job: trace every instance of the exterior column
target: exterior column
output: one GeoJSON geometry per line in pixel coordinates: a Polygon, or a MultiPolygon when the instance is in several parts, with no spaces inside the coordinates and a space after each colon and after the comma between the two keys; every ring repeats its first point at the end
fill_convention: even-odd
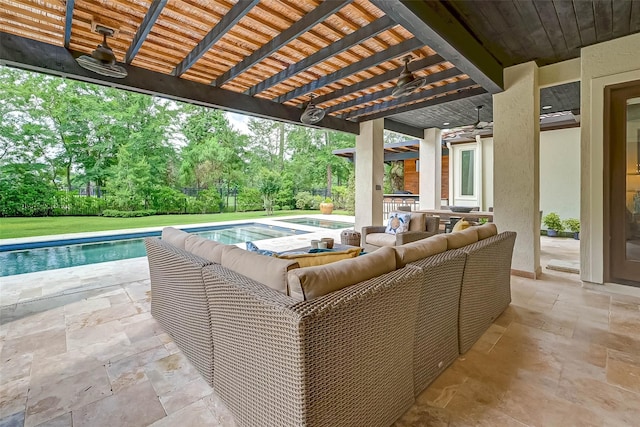
{"type": "Polygon", "coordinates": [[[505,91],[497,94],[493,95],[494,125],[494,219],[499,231],[516,231],[517,235],[512,262],[512,270],[514,274],[537,279],[541,273],[540,260],[539,166],[539,117],[540,107],[538,77],[538,68],[534,61],[506,68],[504,72],[505,91]]]}
{"type": "Polygon", "coordinates": [[[440,209],[441,205],[441,180],[442,160],[441,129],[435,128],[424,129],[424,138],[420,140],[419,155],[420,166],[419,179],[420,209],[440,209]]]}
{"type": "Polygon", "coordinates": [[[360,133],[356,138],[355,175],[355,230],[359,232],[363,226],[383,225],[383,190],[384,168],[384,143],[383,139],[384,119],[378,119],[360,123],[360,133]]]}

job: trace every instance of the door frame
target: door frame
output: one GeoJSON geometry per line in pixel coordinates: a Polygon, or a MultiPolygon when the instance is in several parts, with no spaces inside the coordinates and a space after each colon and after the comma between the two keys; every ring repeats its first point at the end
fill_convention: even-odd
{"type": "Polygon", "coordinates": [[[626,136],[627,131],[626,108],[621,104],[629,98],[640,97],[640,80],[635,80],[622,83],[604,86],[604,97],[603,174],[603,241],[604,281],[640,287],[640,281],[635,281],[625,278],[629,273],[623,265],[615,266],[614,257],[626,259],[626,248],[614,246],[616,240],[625,240],[624,222],[619,221],[619,217],[624,215],[618,203],[614,204],[614,200],[624,199],[626,190],[626,172],[621,173],[626,167],[620,168],[620,164],[626,160],[626,136]],[[619,146],[621,138],[625,142],[621,150],[619,146]],[[621,272],[623,277],[618,277],[621,272]]]}

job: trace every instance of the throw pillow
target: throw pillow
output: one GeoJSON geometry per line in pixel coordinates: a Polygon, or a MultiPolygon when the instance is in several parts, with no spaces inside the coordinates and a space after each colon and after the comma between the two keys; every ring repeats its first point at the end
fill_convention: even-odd
{"type": "Polygon", "coordinates": [[[246,245],[246,250],[251,252],[255,252],[261,255],[269,256],[273,256],[277,253],[276,252],[268,250],[260,249],[252,242],[247,240],[246,245]]]}
{"type": "Polygon", "coordinates": [[[452,232],[455,232],[464,230],[470,227],[471,225],[469,222],[464,219],[461,219],[455,224],[452,230],[452,232]]]}
{"type": "Polygon", "coordinates": [[[297,261],[300,267],[306,267],[322,265],[345,259],[358,257],[362,249],[363,248],[352,248],[342,251],[321,252],[298,254],[282,254],[284,255],[275,254],[274,256],[278,258],[293,260],[297,261]]]}
{"type": "Polygon", "coordinates": [[[411,217],[411,213],[397,212],[392,212],[389,216],[388,223],[385,232],[389,234],[394,234],[402,233],[408,231],[411,217]]]}

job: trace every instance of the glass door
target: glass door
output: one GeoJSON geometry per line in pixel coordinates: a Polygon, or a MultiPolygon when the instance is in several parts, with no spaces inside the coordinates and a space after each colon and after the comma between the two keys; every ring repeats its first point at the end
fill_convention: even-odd
{"type": "Polygon", "coordinates": [[[609,199],[608,203],[610,236],[609,258],[609,280],[640,287],[640,82],[633,82],[608,88],[609,109],[608,122],[608,159],[609,199]]]}

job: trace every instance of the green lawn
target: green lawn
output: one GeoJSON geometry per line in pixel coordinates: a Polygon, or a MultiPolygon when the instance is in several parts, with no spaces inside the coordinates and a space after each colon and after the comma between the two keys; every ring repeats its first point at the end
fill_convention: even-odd
{"type": "MultiPolygon", "coordinates": [[[[191,215],[163,215],[135,218],[113,218],[93,216],[83,217],[62,216],[58,217],[10,218],[0,218],[0,239],[86,232],[150,227],[214,222],[234,220],[246,220],[291,215],[319,214],[319,210],[292,210],[290,211],[275,211],[273,216],[268,216],[263,212],[252,212],[191,215]]],[[[333,211],[337,214],[348,214],[344,211],[333,211]]]]}

